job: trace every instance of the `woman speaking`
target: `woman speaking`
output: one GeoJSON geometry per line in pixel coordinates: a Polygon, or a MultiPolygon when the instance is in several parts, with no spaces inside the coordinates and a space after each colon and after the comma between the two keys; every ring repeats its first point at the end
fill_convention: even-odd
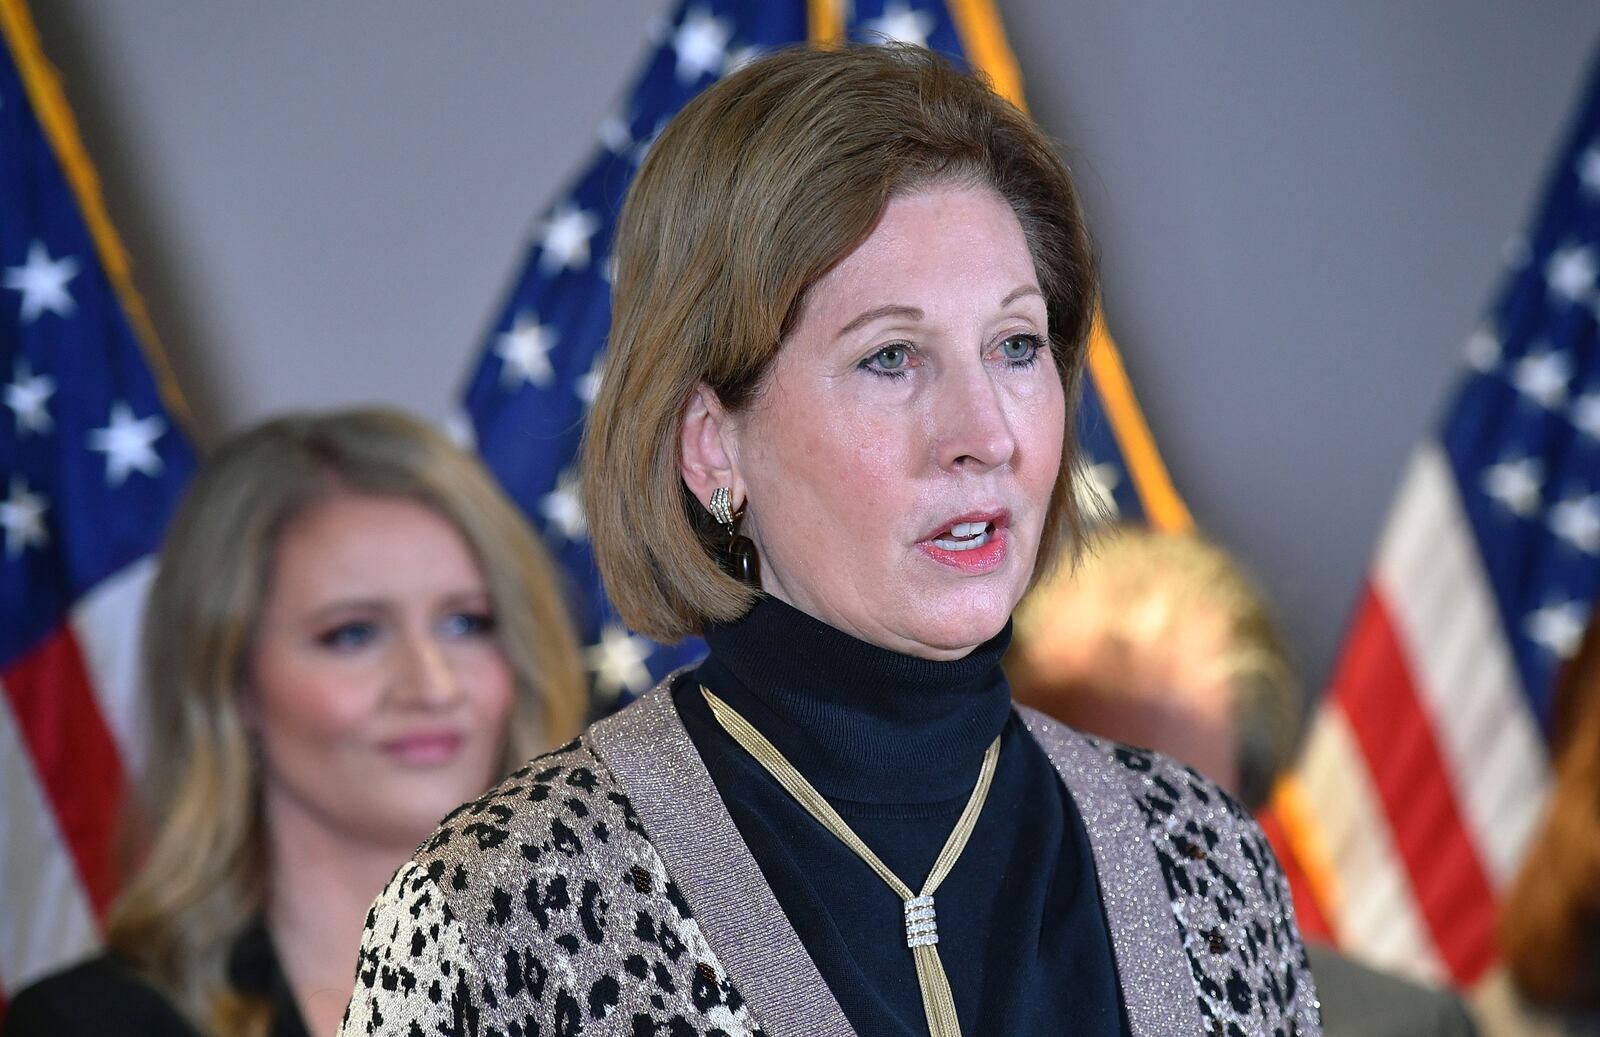
{"type": "Polygon", "coordinates": [[[1013,705],[1000,664],[1016,602],[1078,531],[1070,464],[1072,417],[1097,290],[1089,244],[1068,172],[1027,119],[982,84],[920,50],[852,48],[776,53],[700,94],[659,136],[621,214],[608,371],[585,438],[584,485],[595,550],[612,599],[629,625],[662,640],[703,633],[710,657],[455,813],[392,880],[371,913],[344,1033],[888,1034],[1317,1034],[1317,1008],[1284,881],[1262,836],[1242,809],[1198,775],[1154,754],[1095,741],[1013,705]]]}

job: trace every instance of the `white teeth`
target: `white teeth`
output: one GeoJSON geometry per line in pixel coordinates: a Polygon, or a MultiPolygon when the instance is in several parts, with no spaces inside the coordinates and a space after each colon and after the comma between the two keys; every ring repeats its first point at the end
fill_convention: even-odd
{"type": "Polygon", "coordinates": [[[960,530],[965,526],[977,525],[979,531],[978,535],[969,539],[956,540],[952,539],[936,538],[932,541],[935,546],[943,550],[955,552],[967,551],[983,546],[989,542],[992,537],[992,533],[988,532],[987,524],[980,523],[976,524],[958,524],[951,532],[961,536],[960,530]]]}
{"type": "Polygon", "coordinates": [[[987,529],[988,522],[963,522],[954,524],[950,531],[953,537],[960,538],[975,536],[987,529]]]}

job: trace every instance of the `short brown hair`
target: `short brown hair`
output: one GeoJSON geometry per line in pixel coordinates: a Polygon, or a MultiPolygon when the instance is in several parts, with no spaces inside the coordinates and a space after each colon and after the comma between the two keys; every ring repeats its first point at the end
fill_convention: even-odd
{"type": "MultiPolygon", "coordinates": [[[[989,186],[1009,204],[1021,224],[1046,301],[1052,349],[1068,403],[1063,458],[1073,457],[1073,417],[1096,296],[1095,265],[1074,186],[1065,165],[1029,119],[978,79],[915,47],[782,50],[745,67],[699,94],[661,133],[629,191],[618,229],[611,336],[605,376],[586,431],[582,480],[594,551],[612,601],[630,627],[667,642],[741,616],[753,603],[753,592],[721,571],[715,560],[714,528],[681,479],[680,430],[684,411],[698,385],[707,384],[730,412],[747,407],[795,323],[809,288],[868,237],[892,198],[929,185],[951,181],[989,186]]],[[[1080,524],[1066,462],[1054,487],[1035,572],[1045,572],[1057,556],[1063,527],[1075,535],[1080,524]]]]}
{"type": "Polygon", "coordinates": [[[148,853],[108,918],[108,941],[142,976],[168,992],[201,1033],[265,1033],[266,1001],[240,995],[225,978],[228,949],[264,906],[266,875],[258,754],[252,748],[239,703],[251,644],[265,598],[279,538],[291,522],[322,501],[345,493],[409,499],[430,508],[454,526],[481,568],[493,607],[498,641],[517,682],[501,770],[576,734],[586,709],[584,671],[553,567],[530,528],[484,467],[430,426],[393,410],[369,409],[279,418],[236,436],[212,455],[190,486],[169,528],[145,615],[141,676],[150,701],[149,815],[157,825],[148,853]]]}

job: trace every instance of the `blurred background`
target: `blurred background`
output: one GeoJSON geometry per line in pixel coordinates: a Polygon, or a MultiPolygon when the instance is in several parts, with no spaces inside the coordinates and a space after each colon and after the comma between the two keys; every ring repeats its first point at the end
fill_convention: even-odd
{"type": "MultiPolygon", "coordinates": [[[[1242,557],[1281,608],[1293,650],[1313,688],[1327,678],[1367,558],[1409,452],[1460,375],[1461,346],[1496,292],[1504,245],[1524,229],[1600,30],[1600,6],[1581,0],[1512,5],[1486,0],[1283,6],[1255,2],[1094,4],[1007,0],[999,5],[1035,118],[1060,142],[1078,177],[1101,255],[1108,320],[1157,443],[1200,526],[1242,557]]],[[[674,5],[664,0],[594,0],[581,4],[284,3],[268,5],[56,0],[34,5],[45,52],[58,67],[145,299],[205,438],[285,408],[387,400],[439,419],[451,412],[541,215],[596,149],[596,128],[618,105],[674,5]]]]}
{"type": "MultiPolygon", "coordinates": [[[[1577,292],[1558,307],[1578,345],[1489,319],[1512,265],[1545,300],[1548,247],[1522,241],[1544,199],[1600,43],[1600,7],[1590,2],[1323,5],[1287,9],[1256,3],[1090,5],[1001,0],[998,11],[1033,115],[1073,166],[1101,257],[1106,321],[1173,484],[1198,526],[1261,584],[1283,625],[1293,668],[1313,698],[1331,682],[1376,546],[1414,447],[1434,433],[1467,373],[1465,343],[1490,324],[1506,348],[1481,364],[1479,387],[1517,400],[1513,360],[1570,348],[1580,365],[1594,349],[1595,255],[1578,249],[1577,292]]],[[[603,224],[652,129],[733,57],[713,14],[775,10],[726,0],[592,0],[584,4],[283,3],[268,5],[37,0],[32,13],[132,264],[132,274],[189,408],[199,448],[283,410],[385,402],[466,430],[580,584],[589,562],[580,509],[563,487],[592,357],[544,357],[543,333],[603,332],[603,259],[610,237],[564,207],[570,197],[603,224]],[[581,290],[587,311],[554,315],[543,304],[581,290]],[[556,226],[582,260],[548,264],[556,226]],[[543,451],[532,482],[511,470],[543,451]],[[536,301],[550,329],[522,327],[536,301]],[[536,369],[548,359],[558,368],[553,389],[536,369]]],[[[1569,597],[1545,636],[1520,628],[1528,601],[1474,586],[1499,661],[1488,691],[1425,671],[1427,688],[1352,690],[1314,728],[1306,773],[1315,805],[1348,801],[1355,849],[1321,869],[1422,910],[1408,937],[1389,938],[1393,901],[1318,901],[1333,916],[1305,927],[1377,936],[1365,957],[1431,982],[1470,985],[1492,961],[1493,894],[1507,882],[1540,811],[1555,676],[1576,654],[1591,607],[1600,529],[1600,475],[1570,411],[1542,399],[1507,418],[1560,424],[1572,483],[1465,490],[1530,520],[1489,529],[1542,538],[1550,586],[1569,597]],[[1488,848],[1465,890],[1483,902],[1467,951],[1449,951],[1453,906],[1423,889],[1435,817],[1407,820],[1414,764],[1431,774],[1463,837],[1456,860],[1488,848]],[[1586,493],[1561,546],[1516,500],[1586,493]],[[1407,709],[1430,756],[1393,751],[1378,737],[1407,709]],[[1495,768],[1480,768],[1477,746],[1506,746],[1495,768]],[[1530,670],[1533,642],[1557,644],[1530,670]]],[[[137,605],[163,519],[194,461],[168,436],[160,489],[138,544],[60,593],[61,609],[122,579],[122,618],[137,605]]],[[[601,703],[646,687],[663,660],[609,625],[602,601],[574,604],[601,703]]],[[[133,420],[79,412],[110,486],[161,469],[133,420]]],[[[68,321],[30,326],[29,306],[53,308],[49,278],[67,275],[60,247],[37,260],[17,228],[4,286],[24,293],[19,320],[36,348],[68,321]]],[[[55,686],[17,663],[3,675],[25,746],[0,756],[0,774],[28,778],[21,748],[43,760],[45,701],[55,686]]],[[[0,513],[15,571],[46,565],[40,502],[14,474],[0,513]]],[[[1452,621],[1454,569],[1431,563],[1425,526],[1400,584],[1452,621]]],[[[918,27],[911,0],[858,0],[858,23],[918,27]]],[[[41,380],[18,366],[7,389],[22,444],[41,380]]],[[[38,584],[0,594],[0,617],[46,613],[38,584]]],[[[0,663],[38,658],[34,630],[0,632],[0,663]]],[[[1582,234],[1596,235],[1595,207],[1563,157],[1562,199],[1582,199],[1582,234]]],[[[15,834],[0,851],[0,880],[32,875],[15,834]]],[[[1480,521],[1476,554],[1457,552],[1480,582],[1497,549],[1480,521]]],[[[108,657],[74,615],[97,684],[108,657]]],[[[99,626],[127,660],[131,625],[99,626]]],[[[69,774],[81,749],[66,733],[55,763],[69,774]]],[[[915,2],[944,17],[990,4],[915,2]]],[[[7,956],[29,937],[25,926],[0,927],[7,956]]],[[[1478,673],[1470,652],[1452,655],[1456,677],[1478,673]]],[[[787,5],[801,36],[814,1],[787,5]]],[[[87,880],[98,911],[115,884],[87,880]]],[[[1433,641],[1472,641],[1447,622],[1433,641]]],[[[88,278],[69,289],[87,310],[88,278]]],[[[136,704],[132,686],[102,698],[136,704]]],[[[1567,369],[1553,400],[1579,384],[1567,369]]]]}

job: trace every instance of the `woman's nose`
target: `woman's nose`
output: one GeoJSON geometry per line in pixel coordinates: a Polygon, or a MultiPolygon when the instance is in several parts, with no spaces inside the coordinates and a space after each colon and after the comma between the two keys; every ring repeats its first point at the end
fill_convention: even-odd
{"type": "Polygon", "coordinates": [[[458,698],[461,692],[460,683],[441,646],[434,637],[418,633],[407,637],[398,683],[405,701],[431,707],[449,706],[458,698]]]}
{"type": "Polygon", "coordinates": [[[972,468],[982,470],[1004,466],[1012,460],[1017,444],[999,389],[980,362],[974,369],[964,368],[948,372],[941,387],[937,420],[939,434],[938,459],[941,466],[950,469],[972,468]]]}

